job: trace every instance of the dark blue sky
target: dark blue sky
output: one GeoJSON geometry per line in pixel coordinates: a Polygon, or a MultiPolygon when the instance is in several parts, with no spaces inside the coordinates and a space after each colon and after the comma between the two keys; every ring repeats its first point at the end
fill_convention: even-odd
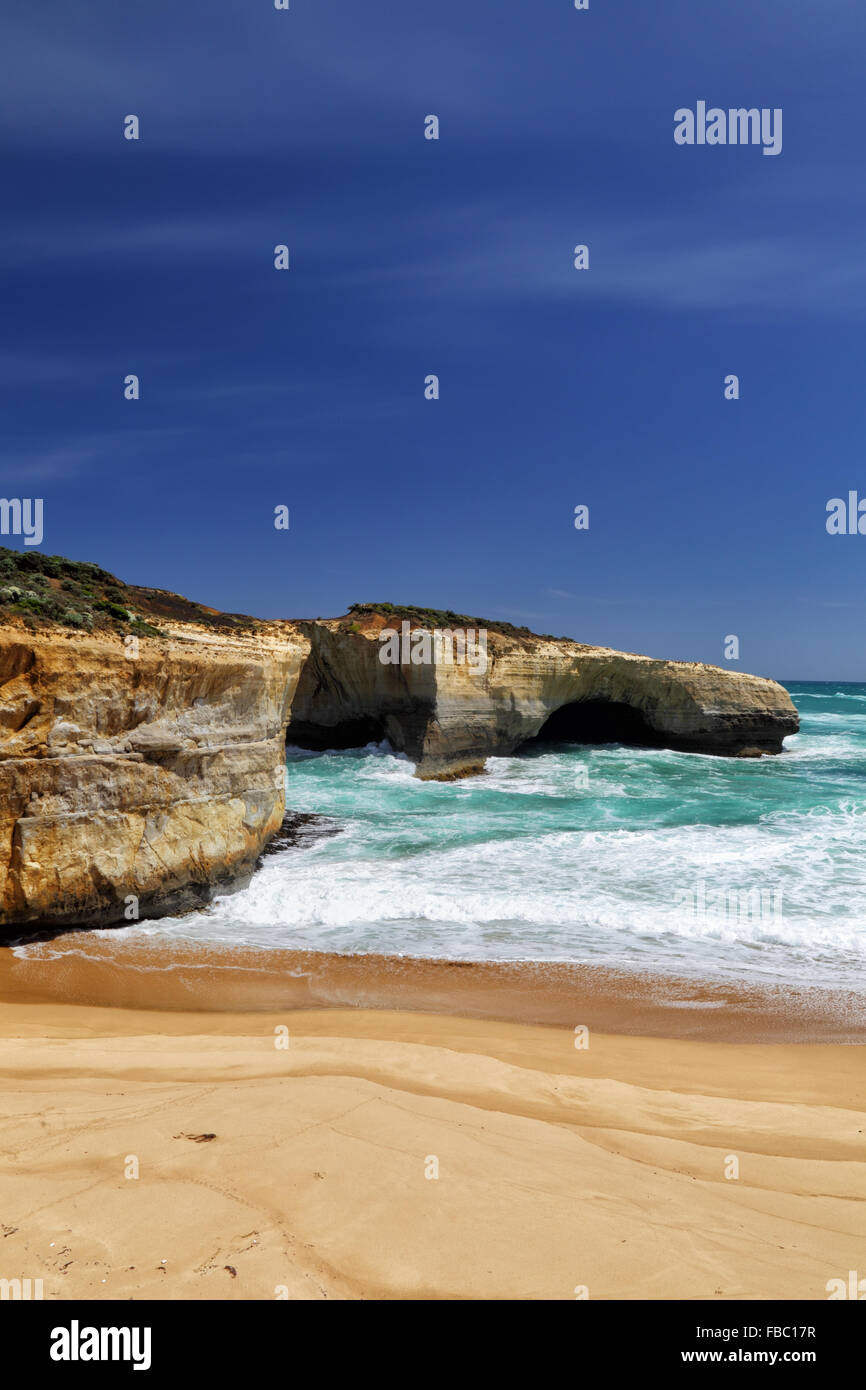
{"type": "Polygon", "coordinates": [[[567,0],[295,0],[287,13],[265,0],[89,0],[85,6],[5,0],[2,59],[3,495],[45,498],[45,551],[95,560],[129,581],[177,590],[218,607],[269,616],[330,616],[356,600],[383,599],[458,609],[621,648],[722,664],[725,634],[741,637],[741,668],[782,677],[866,679],[862,594],[866,536],[827,536],[826,500],[866,486],[864,447],[866,268],[865,8],[854,1],[592,0],[584,13],[567,0]],[[697,104],[783,108],[783,153],[772,158],[753,147],[677,147],[673,111],[697,104]],[[123,377],[140,374],[141,401],[123,400],[123,377]],[[572,269],[574,244],[590,245],[590,271],[572,269]],[[275,244],[290,245],[291,271],[273,269],[275,244]],[[741,400],[723,400],[725,374],[740,375],[741,400]],[[590,505],[590,531],[573,530],[575,504],[590,505]],[[123,140],[123,117],[140,116],[141,140],[123,140]],[[441,400],[424,400],[425,374],[441,377],[441,400]],[[427,113],[441,118],[439,142],[422,138],[427,113]],[[290,532],[273,529],[273,508],[290,507],[290,532]]]}

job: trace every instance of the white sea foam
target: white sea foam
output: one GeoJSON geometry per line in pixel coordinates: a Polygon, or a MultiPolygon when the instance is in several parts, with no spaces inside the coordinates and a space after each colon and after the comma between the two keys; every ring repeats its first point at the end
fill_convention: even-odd
{"type": "Polygon", "coordinates": [[[490,759],[485,775],[460,783],[425,783],[414,778],[412,765],[383,745],[322,755],[288,754],[288,806],[338,817],[341,832],[268,857],[247,890],[220,898],[204,912],[124,928],[140,942],[163,942],[167,936],[228,944],[489,960],[563,960],[618,964],[749,979],[853,985],[862,978],[866,960],[866,735],[863,716],[833,712],[810,715],[782,757],[747,761],[616,747],[538,751],[523,757],[490,759]],[[762,912],[731,912],[730,904],[762,902],[762,912]],[[689,910],[704,894],[712,909],[689,910]]]}
{"type": "Polygon", "coordinates": [[[767,970],[807,971],[812,966],[845,960],[866,965],[866,937],[861,907],[863,814],[852,809],[849,815],[772,816],[758,827],[697,827],[644,831],[616,829],[546,835],[423,851],[408,858],[365,857],[362,843],[338,862],[331,859],[331,841],[272,858],[244,893],[224,897],[205,914],[137,929],[161,938],[167,930],[207,940],[255,945],[485,959],[609,959],[652,958],[652,942],[660,948],[655,963],[694,947],[694,966],[705,970],[717,947],[737,948],[733,963],[741,971],[748,954],[767,947],[783,948],[780,959],[762,962],[767,970]],[[682,887],[702,884],[711,892],[762,890],[779,884],[783,901],[781,920],[717,916],[693,917],[683,911],[682,887]]]}

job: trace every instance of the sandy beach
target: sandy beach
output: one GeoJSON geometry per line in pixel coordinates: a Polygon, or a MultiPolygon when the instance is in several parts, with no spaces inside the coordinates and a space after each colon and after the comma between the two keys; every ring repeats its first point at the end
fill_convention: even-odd
{"type": "MultiPolygon", "coordinates": [[[[199,970],[198,996],[184,999],[183,972],[153,971],[122,969],[109,944],[103,961],[21,961],[1,952],[2,1124],[0,1135],[0,1277],[43,1278],[45,1298],[274,1299],[827,1299],[826,1281],[866,1267],[866,1081],[861,1048],[838,1041],[792,1041],[808,1031],[777,1009],[777,1041],[767,1041],[774,1000],[720,1003],[710,988],[671,1002],[676,990],[645,989],[615,1010],[599,981],[572,988],[568,1023],[563,979],[535,1009],[562,1010],[558,1022],[523,1022],[497,1012],[531,1016],[539,982],[503,976],[501,998],[494,995],[496,971],[454,968],[444,974],[406,966],[405,1007],[338,1007],[323,984],[305,1004],[287,988],[285,1006],[263,1009],[261,996],[236,1006],[245,970],[199,970]],[[121,981],[150,1007],[117,1007],[121,981]]],[[[825,1036],[857,1041],[863,1021],[825,1017],[825,1036]]],[[[396,991],[367,960],[368,994],[378,977],[380,998],[396,991]]],[[[348,985],[335,966],[331,994],[348,985]]]]}

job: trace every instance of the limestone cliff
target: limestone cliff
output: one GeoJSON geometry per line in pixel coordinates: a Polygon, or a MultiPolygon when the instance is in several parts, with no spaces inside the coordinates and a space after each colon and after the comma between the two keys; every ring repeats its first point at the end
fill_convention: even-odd
{"type": "Polygon", "coordinates": [[[199,907],[219,887],[249,876],[264,845],[279,828],[284,810],[284,728],[308,644],[293,630],[255,637],[218,636],[191,628],[160,640],[142,639],[137,657],[130,660],[120,637],[0,631],[0,921],[4,923],[101,924],[199,907]]]}
{"type": "Polygon", "coordinates": [[[312,747],[348,747],[383,738],[414,760],[419,777],[449,778],[482,771],[486,756],[510,753],[536,736],[580,741],[619,740],[707,753],[747,756],[781,751],[783,737],[797,730],[798,716],[784,688],[772,681],[698,664],[658,660],[533,635],[504,625],[488,631],[486,670],[474,672],[466,664],[383,664],[379,633],[392,619],[370,608],[333,621],[259,623],[187,604],[176,596],[124,587],[121,602],[100,599],[84,612],[85,630],[70,631],[32,605],[24,614],[0,611],[0,926],[105,924],[197,907],[219,888],[245,881],[283,818],[285,738],[312,747]]]}
{"type": "Polygon", "coordinates": [[[777,682],[701,664],[672,662],[528,634],[515,635],[487,630],[487,670],[475,672],[465,663],[382,665],[378,634],[394,620],[370,613],[357,632],[341,620],[305,625],[311,648],[292,707],[288,739],[313,747],[346,746],[367,738],[384,738],[414,761],[420,778],[442,778],[480,771],[488,755],[507,755],[537,736],[578,742],[619,741],[721,755],[746,756],[781,752],[783,738],[798,729],[798,715],[786,691],[777,682]]]}

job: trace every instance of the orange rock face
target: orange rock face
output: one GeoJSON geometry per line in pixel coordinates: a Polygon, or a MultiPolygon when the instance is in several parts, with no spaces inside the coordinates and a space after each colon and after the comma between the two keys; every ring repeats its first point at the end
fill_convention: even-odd
{"type": "Polygon", "coordinates": [[[141,640],[136,659],[128,659],[120,637],[0,631],[0,922],[9,923],[104,924],[199,905],[218,887],[250,875],[261,850],[280,825],[284,809],[284,727],[308,644],[291,627],[275,624],[273,635],[224,638],[188,627],[163,639],[141,640]]]}
{"type": "Polygon", "coordinates": [[[700,664],[667,662],[566,641],[489,632],[483,671],[464,664],[384,664],[378,624],[341,621],[264,623],[247,633],[216,631],[201,624],[163,621],[165,636],[138,640],[133,657],[119,634],[75,634],[60,628],[0,627],[0,925],[102,925],[201,906],[215,891],[246,880],[285,814],[285,737],[311,747],[353,746],[381,737],[414,760],[418,777],[448,780],[482,772],[486,756],[510,753],[539,734],[556,738],[645,742],[696,752],[751,756],[781,751],[783,737],[797,730],[798,716],[785,690],[775,682],[700,664]]]}

